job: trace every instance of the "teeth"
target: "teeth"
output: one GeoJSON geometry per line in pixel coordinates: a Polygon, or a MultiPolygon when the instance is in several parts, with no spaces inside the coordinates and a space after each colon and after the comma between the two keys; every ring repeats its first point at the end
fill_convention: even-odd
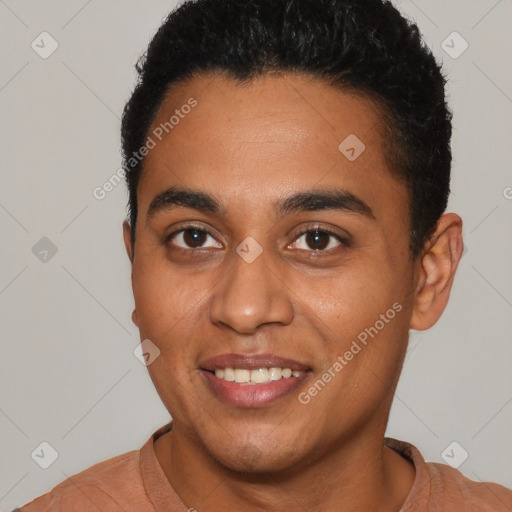
{"type": "Polygon", "coordinates": [[[235,380],[235,376],[234,371],[232,368],[227,368],[223,370],[219,370],[219,371],[224,373],[223,377],[220,377],[222,376],[215,374],[220,378],[224,378],[224,380],[229,381],[233,381],[235,380]]]}
{"type": "Polygon", "coordinates": [[[250,382],[251,378],[251,374],[250,370],[244,369],[235,369],[234,372],[235,378],[235,382],[239,383],[243,383],[250,382]]]}
{"type": "Polygon", "coordinates": [[[261,369],[251,370],[250,375],[250,381],[254,383],[265,383],[270,381],[269,370],[265,368],[259,368],[261,369]]]}
{"type": "Polygon", "coordinates": [[[270,380],[280,380],[282,377],[282,369],[280,368],[272,367],[274,368],[270,368],[269,371],[270,380]]]}
{"type": "Polygon", "coordinates": [[[269,368],[261,368],[252,370],[244,369],[238,369],[228,368],[215,370],[215,377],[231,382],[255,384],[261,384],[282,379],[283,378],[299,377],[305,372],[301,371],[293,371],[289,368],[284,368],[273,367],[269,368]]]}

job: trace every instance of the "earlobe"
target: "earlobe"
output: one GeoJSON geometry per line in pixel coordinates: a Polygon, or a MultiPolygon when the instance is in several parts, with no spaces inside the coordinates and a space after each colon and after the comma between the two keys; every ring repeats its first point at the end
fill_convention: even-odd
{"type": "Polygon", "coordinates": [[[419,272],[415,294],[415,298],[410,328],[417,330],[424,330],[430,328],[436,323],[447,305],[456,270],[461,257],[463,248],[462,237],[462,220],[456,214],[445,214],[439,219],[436,230],[433,236],[421,258],[419,272]]]}
{"type": "Polygon", "coordinates": [[[139,327],[138,315],[137,312],[136,308],[135,308],[132,313],[131,317],[132,321],[136,327],[139,327]]]}
{"type": "Polygon", "coordinates": [[[132,264],[133,264],[133,246],[131,236],[131,228],[130,224],[126,219],[123,223],[123,235],[125,247],[128,256],[132,264]]]}

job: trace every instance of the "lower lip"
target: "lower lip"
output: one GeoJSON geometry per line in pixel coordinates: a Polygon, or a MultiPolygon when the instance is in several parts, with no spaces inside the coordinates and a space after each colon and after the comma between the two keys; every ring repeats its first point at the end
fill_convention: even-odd
{"type": "Polygon", "coordinates": [[[309,372],[304,372],[299,377],[282,378],[278,380],[262,384],[244,384],[228,381],[218,378],[211,371],[201,370],[211,388],[215,394],[225,401],[235,406],[247,408],[255,408],[267,406],[290,394],[298,388],[308,376],[309,372]]]}

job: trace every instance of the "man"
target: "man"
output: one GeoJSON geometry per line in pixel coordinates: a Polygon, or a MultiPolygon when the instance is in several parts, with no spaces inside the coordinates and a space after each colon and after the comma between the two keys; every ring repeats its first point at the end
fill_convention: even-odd
{"type": "Polygon", "coordinates": [[[406,21],[390,3],[379,0],[200,0],[184,2],[160,27],[138,68],[141,77],[124,113],[122,131],[125,168],[130,197],[130,218],[123,226],[126,249],[132,264],[132,282],[136,308],[132,315],[151,363],[148,371],[173,420],[153,434],[142,449],[104,461],[72,477],[24,507],[25,512],[86,510],[117,511],[290,511],[511,511],[512,492],[497,484],[473,482],[451,467],[425,463],[416,447],[384,436],[388,417],[407,346],[409,329],[424,330],[435,324],[445,308],[462,251],[462,221],[457,215],[444,213],[449,192],[451,115],[446,105],[442,72],[413,24],[406,21]]]}

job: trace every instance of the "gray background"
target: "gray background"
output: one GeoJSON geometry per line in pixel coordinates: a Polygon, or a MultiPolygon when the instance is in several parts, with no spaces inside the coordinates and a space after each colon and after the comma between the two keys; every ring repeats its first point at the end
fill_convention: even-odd
{"type": "MultiPolygon", "coordinates": [[[[0,219],[1,233],[0,301],[1,354],[0,417],[1,440],[0,509],[6,512],[49,490],[65,478],[97,462],[141,446],[154,430],[170,419],[153,388],[146,369],[132,353],[140,338],[129,318],[133,307],[129,276],[131,272],[120,234],[127,196],[123,183],[98,201],[92,192],[120,168],[119,138],[120,114],[134,84],[134,63],[169,10],[176,4],[172,1],[30,1],[0,0],[1,30],[1,157],[0,219]],[[60,46],[48,59],[42,59],[30,46],[43,30],[49,32],[60,46]],[[30,455],[45,440],[60,454],[48,469],[42,469],[30,455]],[[46,236],[59,250],[42,262],[31,248],[46,236]]],[[[459,469],[474,480],[492,480],[512,487],[511,282],[511,95],[511,0],[400,2],[401,10],[416,21],[450,77],[450,102],[455,113],[453,144],[453,191],[450,208],[463,216],[466,247],[448,309],[438,324],[428,332],[413,333],[402,377],[391,413],[388,435],[414,443],[428,460],[442,462],[441,453],[455,440],[470,454],[459,469]],[[459,58],[449,57],[440,44],[455,30],[470,44],[459,58]]],[[[451,458],[460,459],[462,451],[456,446],[451,458]]],[[[461,45],[452,38],[447,41],[457,51],[461,45]]]]}

